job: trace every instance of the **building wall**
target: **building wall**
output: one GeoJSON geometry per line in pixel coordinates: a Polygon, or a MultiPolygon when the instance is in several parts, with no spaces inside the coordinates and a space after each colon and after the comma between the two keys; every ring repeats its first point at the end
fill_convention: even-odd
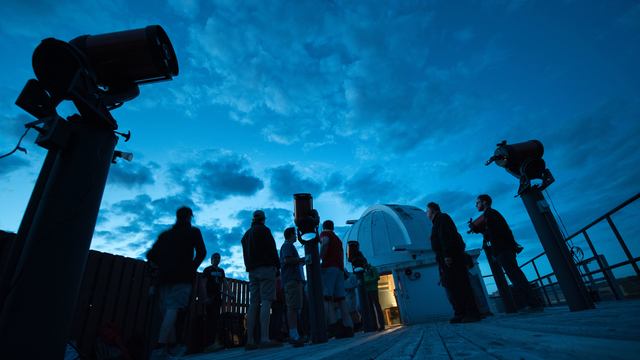
{"type": "MultiPolygon", "coordinates": [[[[388,205],[374,205],[366,210],[361,217],[344,235],[345,254],[348,241],[357,241],[361,251],[371,264],[377,267],[378,271],[382,273],[387,272],[393,275],[394,288],[389,290],[396,292],[398,305],[403,324],[424,323],[453,316],[453,311],[443,288],[437,285],[439,278],[438,267],[429,240],[432,224],[424,211],[412,206],[388,205]],[[405,251],[393,251],[394,247],[406,249],[405,251]],[[404,274],[407,269],[411,270],[411,275],[404,274]]],[[[479,254],[480,250],[469,251],[475,259],[479,254]]]]}

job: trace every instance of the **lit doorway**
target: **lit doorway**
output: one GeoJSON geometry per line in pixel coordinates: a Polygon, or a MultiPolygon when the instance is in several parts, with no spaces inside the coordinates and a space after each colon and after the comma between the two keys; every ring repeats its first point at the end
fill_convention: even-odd
{"type": "Polygon", "coordinates": [[[397,298],[395,292],[395,285],[392,274],[380,275],[380,279],[378,283],[378,295],[384,318],[384,323],[387,325],[401,325],[402,323],[398,306],[397,298]]]}

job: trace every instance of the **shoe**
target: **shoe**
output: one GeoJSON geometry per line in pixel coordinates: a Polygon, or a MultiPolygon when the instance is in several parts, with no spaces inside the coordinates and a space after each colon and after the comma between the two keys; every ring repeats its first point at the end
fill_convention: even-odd
{"type": "Polygon", "coordinates": [[[160,349],[156,349],[151,353],[150,360],[169,360],[174,358],[172,356],[168,354],[167,349],[168,348],[164,347],[160,349]]]}
{"type": "Polygon", "coordinates": [[[328,337],[326,338],[330,339],[336,336],[341,330],[342,325],[340,322],[336,322],[336,323],[329,325],[328,332],[328,337]]]}
{"type": "Polygon", "coordinates": [[[281,335],[274,337],[274,341],[275,340],[280,343],[287,343],[288,341],[288,339],[281,335]]]}
{"type": "Polygon", "coordinates": [[[361,331],[362,329],[362,323],[360,322],[356,323],[354,325],[353,331],[356,332],[361,331]]]}
{"type": "Polygon", "coordinates": [[[262,350],[274,348],[282,347],[285,345],[274,340],[270,340],[267,342],[261,342],[259,346],[259,349],[262,350]]]}
{"type": "Polygon", "coordinates": [[[378,331],[382,331],[386,329],[385,328],[384,326],[381,327],[380,328],[379,326],[378,331]]]}
{"type": "Polygon", "coordinates": [[[181,357],[185,355],[187,351],[187,347],[183,345],[178,345],[176,346],[168,349],[168,352],[170,356],[175,357],[181,357]]]}
{"type": "Polygon", "coordinates": [[[203,350],[203,353],[212,353],[224,348],[224,346],[215,343],[207,347],[203,350]]]}
{"type": "Polygon", "coordinates": [[[338,334],[335,335],[335,339],[349,338],[354,337],[353,329],[352,328],[347,326],[343,326],[341,330],[338,334]]]}
{"type": "Polygon", "coordinates": [[[299,338],[295,340],[293,339],[289,339],[289,344],[290,344],[295,348],[303,347],[306,342],[306,338],[302,337],[299,337],[299,338]]]}
{"type": "Polygon", "coordinates": [[[469,315],[465,317],[464,317],[461,322],[464,323],[469,323],[482,321],[479,315],[469,315]]]}
{"type": "Polygon", "coordinates": [[[488,316],[482,313],[480,313],[479,316],[480,319],[486,319],[487,317],[488,316]]]}
{"type": "Polygon", "coordinates": [[[528,306],[523,309],[519,310],[519,313],[524,314],[537,313],[544,312],[544,307],[542,306],[537,307],[533,308],[529,306],[528,306]]]}
{"type": "Polygon", "coordinates": [[[256,350],[260,349],[260,346],[255,344],[251,344],[247,343],[244,348],[245,348],[245,351],[249,351],[256,350]]]}
{"type": "Polygon", "coordinates": [[[461,316],[457,316],[453,318],[448,321],[452,324],[462,323],[463,319],[463,317],[461,316]]]}
{"type": "Polygon", "coordinates": [[[494,316],[494,314],[490,311],[487,312],[483,315],[488,316],[494,316]]]}

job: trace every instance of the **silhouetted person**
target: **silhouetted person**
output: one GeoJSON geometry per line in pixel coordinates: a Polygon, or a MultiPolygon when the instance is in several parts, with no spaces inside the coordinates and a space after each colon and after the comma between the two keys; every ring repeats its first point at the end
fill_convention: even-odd
{"type": "Polygon", "coordinates": [[[264,225],[266,218],[263,211],[257,209],[253,214],[252,227],[246,232],[241,240],[246,270],[249,274],[250,304],[247,316],[247,331],[248,337],[245,351],[283,346],[283,344],[269,340],[269,325],[271,304],[276,298],[276,271],[279,271],[280,264],[274,238],[269,228],[264,225]],[[259,347],[255,340],[254,334],[256,319],[260,315],[261,338],[259,347]]]}
{"type": "Polygon", "coordinates": [[[374,330],[385,330],[385,323],[379,299],[378,288],[378,283],[380,279],[379,273],[376,267],[372,265],[365,260],[364,273],[367,295],[369,302],[369,307],[371,311],[371,319],[375,319],[377,317],[378,326],[373,320],[374,330]]]}
{"type": "Polygon", "coordinates": [[[483,248],[486,248],[490,242],[490,250],[496,261],[501,266],[512,283],[520,292],[527,304],[526,308],[519,311],[530,312],[540,312],[544,310],[542,305],[535,295],[525,275],[517,264],[516,255],[518,251],[518,246],[510,229],[504,217],[497,211],[491,207],[492,201],[490,196],[484,194],[477,197],[476,206],[479,212],[484,212],[486,229],[484,233],[483,248]]]}
{"type": "Polygon", "coordinates": [[[450,319],[450,323],[461,323],[476,322],[481,320],[480,315],[475,302],[470,282],[464,254],[465,245],[452,219],[448,215],[441,212],[438,204],[432,202],[427,205],[427,215],[433,224],[432,231],[430,238],[432,250],[436,253],[436,259],[442,271],[443,280],[447,283],[452,296],[452,304],[454,308],[454,318],[450,319]]]}
{"type": "Polygon", "coordinates": [[[271,312],[269,328],[270,339],[274,339],[281,343],[287,342],[287,338],[284,336],[283,319],[287,310],[285,291],[282,285],[281,275],[276,275],[276,300],[271,303],[271,312]]]}
{"type": "Polygon", "coordinates": [[[192,285],[197,269],[206,256],[206,250],[200,230],[191,226],[191,220],[193,216],[192,210],[187,207],[181,207],[176,214],[177,220],[175,225],[169,230],[162,233],[147,255],[147,259],[154,265],[158,267],[158,291],[160,299],[160,308],[163,318],[157,345],[150,359],[164,359],[169,358],[169,351],[174,355],[185,352],[187,347],[176,347],[176,332],[175,325],[179,310],[185,310],[189,304],[192,285]],[[194,259],[194,249],[196,254],[194,259]]]}
{"type": "Polygon", "coordinates": [[[304,258],[300,257],[294,245],[297,239],[295,228],[291,227],[286,229],[284,233],[285,241],[282,246],[280,252],[282,286],[285,292],[290,344],[296,347],[301,347],[307,341],[299,335],[297,328],[297,323],[299,311],[303,308],[304,296],[303,283],[305,279],[303,274],[302,267],[305,262],[304,258]]]}
{"type": "Polygon", "coordinates": [[[214,253],[211,258],[211,266],[204,269],[202,279],[203,286],[205,287],[205,302],[207,314],[206,324],[207,328],[207,346],[204,350],[204,353],[214,352],[224,347],[220,344],[216,343],[217,339],[217,330],[219,322],[222,302],[222,288],[224,287],[228,295],[235,299],[235,295],[229,285],[225,275],[225,271],[219,267],[221,257],[219,253],[214,253]]]}
{"type": "Polygon", "coordinates": [[[321,257],[322,261],[321,266],[323,286],[323,294],[325,310],[329,321],[328,338],[335,336],[338,340],[339,338],[354,337],[353,324],[349,316],[350,310],[345,298],[344,279],[344,254],[342,242],[334,232],[334,224],[330,219],[323,223],[323,230],[320,235],[321,245],[321,257]],[[341,311],[343,326],[338,321],[336,311],[331,303],[332,301],[337,304],[341,311]]]}
{"type": "Polygon", "coordinates": [[[345,277],[349,276],[345,281],[345,295],[350,311],[350,315],[352,322],[354,325],[354,332],[358,331],[362,328],[362,324],[360,319],[360,315],[358,311],[357,302],[357,297],[356,290],[358,282],[355,273],[349,273],[345,268],[345,277]]]}

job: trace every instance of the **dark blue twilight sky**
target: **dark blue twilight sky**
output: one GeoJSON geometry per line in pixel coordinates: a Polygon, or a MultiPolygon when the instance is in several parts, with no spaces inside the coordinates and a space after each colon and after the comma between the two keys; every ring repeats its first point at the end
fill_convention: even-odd
{"type": "MultiPolygon", "coordinates": [[[[536,139],[545,144],[545,159],[557,181],[547,190],[569,234],[640,191],[640,149],[640,3],[636,1],[277,1],[119,0],[107,2],[67,0],[1,1],[0,34],[0,154],[13,150],[31,117],[13,104],[27,80],[33,77],[31,54],[42,39],[52,37],[66,41],[79,36],[161,25],[169,35],[178,56],[181,73],[171,82],[141,86],[141,96],[112,112],[121,130],[133,133],[130,142],[121,142],[116,149],[134,153],[134,161],[112,165],[92,249],[141,258],[160,232],[173,222],[175,209],[184,204],[195,208],[196,224],[203,230],[209,254],[219,251],[230,276],[245,277],[239,242],[254,209],[264,209],[278,244],[282,242],[282,230],[292,224],[292,193],[311,192],[322,219],[333,219],[343,234],[348,219],[358,219],[365,209],[377,203],[414,205],[423,208],[432,200],[453,217],[471,249],[480,246],[481,237],[465,234],[467,220],[478,215],[474,207],[477,194],[489,193],[525,248],[524,260],[542,251],[520,198],[515,198],[518,181],[498,166],[483,166],[501,140],[513,143],[536,139]]],[[[34,144],[35,134],[31,132],[21,144],[29,151],[0,160],[0,230],[16,231],[46,152],[34,144]]],[[[620,216],[637,223],[637,207],[620,216]]],[[[58,108],[65,117],[75,110],[65,103],[58,108]]]]}

